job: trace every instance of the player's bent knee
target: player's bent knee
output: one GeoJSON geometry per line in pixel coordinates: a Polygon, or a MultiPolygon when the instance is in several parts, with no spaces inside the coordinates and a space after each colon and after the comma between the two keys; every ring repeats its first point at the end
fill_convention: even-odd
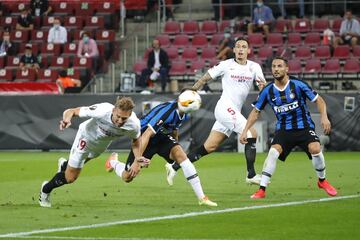
{"type": "Polygon", "coordinates": [[[311,143],[308,145],[308,149],[309,153],[314,155],[315,154],[319,154],[321,151],[321,147],[319,143],[317,142],[313,142],[315,143],[311,143]]]}

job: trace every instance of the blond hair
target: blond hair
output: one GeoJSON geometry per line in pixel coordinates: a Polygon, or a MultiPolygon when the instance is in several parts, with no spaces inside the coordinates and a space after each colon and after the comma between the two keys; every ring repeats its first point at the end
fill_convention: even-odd
{"type": "Polygon", "coordinates": [[[127,111],[132,111],[134,109],[135,105],[135,104],[131,98],[129,97],[117,97],[115,105],[115,108],[122,109],[120,110],[127,111]]]}

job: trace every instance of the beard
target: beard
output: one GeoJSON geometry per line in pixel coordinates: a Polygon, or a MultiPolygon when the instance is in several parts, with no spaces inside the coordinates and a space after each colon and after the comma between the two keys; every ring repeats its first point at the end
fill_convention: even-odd
{"type": "Polygon", "coordinates": [[[285,74],[281,75],[274,76],[276,75],[274,73],[273,75],[274,79],[281,82],[283,80],[285,76],[285,74]]]}

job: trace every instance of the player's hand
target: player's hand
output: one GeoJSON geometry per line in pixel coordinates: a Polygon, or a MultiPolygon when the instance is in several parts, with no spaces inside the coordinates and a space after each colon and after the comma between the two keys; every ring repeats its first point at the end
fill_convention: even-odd
{"type": "Polygon", "coordinates": [[[327,117],[323,117],[322,119],[321,117],[321,124],[325,134],[329,134],[331,131],[331,124],[328,118],[327,117]]]}
{"type": "Polygon", "coordinates": [[[247,138],[246,132],[248,131],[242,131],[244,132],[240,135],[239,140],[241,144],[244,144],[248,143],[247,138]]]}
{"type": "Polygon", "coordinates": [[[59,126],[60,130],[64,130],[64,129],[69,127],[70,125],[71,127],[71,121],[62,120],[61,119],[60,124],[59,126]]]}
{"type": "Polygon", "coordinates": [[[140,168],[141,168],[137,161],[134,161],[134,162],[131,166],[128,172],[129,172],[129,177],[131,178],[135,178],[138,174],[140,172],[140,168]]]}
{"type": "Polygon", "coordinates": [[[142,168],[146,168],[150,165],[151,161],[151,160],[146,158],[142,156],[138,158],[137,157],[136,161],[140,166],[142,168]]]}

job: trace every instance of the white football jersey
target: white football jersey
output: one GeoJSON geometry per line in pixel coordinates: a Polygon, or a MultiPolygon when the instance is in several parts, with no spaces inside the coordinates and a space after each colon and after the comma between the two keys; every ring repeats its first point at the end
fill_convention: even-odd
{"type": "Polygon", "coordinates": [[[246,65],[241,65],[236,62],[235,59],[227,59],[229,60],[222,61],[217,65],[208,70],[208,72],[213,79],[220,77],[222,78],[222,93],[221,98],[227,101],[231,101],[238,109],[236,110],[241,110],[242,105],[245,101],[248,94],[251,89],[254,80],[261,81],[265,81],[264,75],[262,70],[259,64],[248,59],[246,65]]]}
{"type": "Polygon", "coordinates": [[[79,117],[89,117],[91,118],[80,124],[79,129],[87,141],[87,147],[91,149],[101,149],[109,145],[111,141],[119,137],[123,136],[127,136],[132,139],[136,139],[140,137],[141,134],[140,129],[140,121],[133,111],[131,115],[124,125],[120,127],[114,125],[111,119],[114,105],[109,103],[101,103],[86,107],[80,107],[79,117]]]}

